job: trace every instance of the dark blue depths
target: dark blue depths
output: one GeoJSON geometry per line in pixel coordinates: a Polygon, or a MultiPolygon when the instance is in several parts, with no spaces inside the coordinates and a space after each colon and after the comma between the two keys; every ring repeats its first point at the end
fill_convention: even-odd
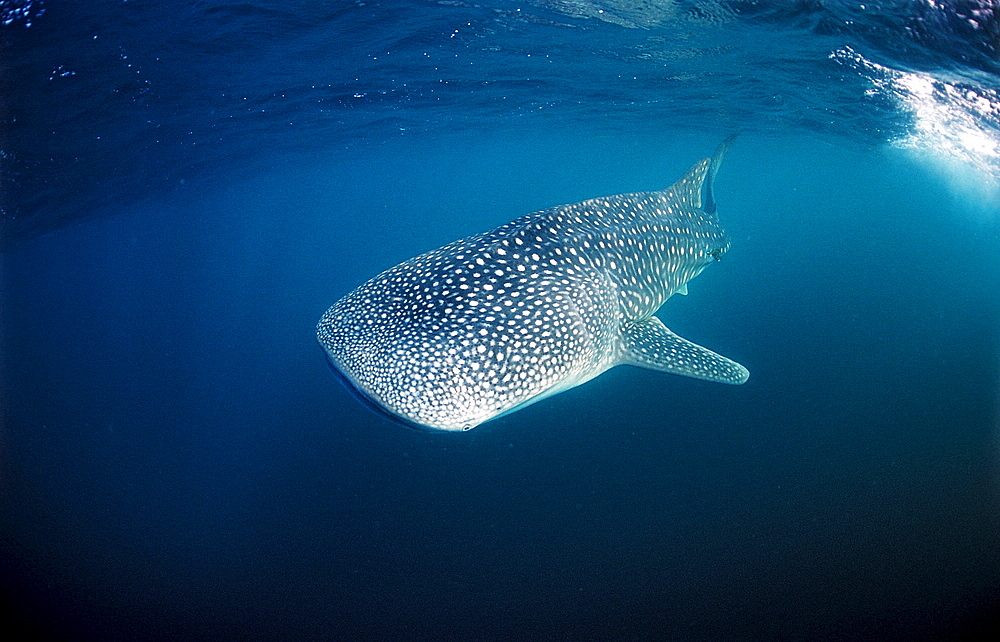
{"type": "Polygon", "coordinates": [[[596,184],[655,181],[679,163],[665,140],[625,146],[622,141],[538,136],[520,146],[493,140],[413,141],[310,169],[291,168],[81,224],[27,243],[5,256],[5,362],[5,387],[7,576],[23,614],[43,630],[134,637],[414,636],[499,637],[530,632],[543,636],[860,635],[936,630],[979,617],[996,594],[996,309],[988,295],[1000,275],[989,256],[997,231],[956,211],[954,197],[896,159],[783,140],[747,140],[734,152],[717,191],[734,236],[731,252],[660,313],[675,329],[746,361],[755,376],[740,390],[627,367],[464,435],[411,433],[367,411],[333,380],[312,337],[312,323],[329,301],[380,266],[523,207],[539,171],[553,176],[553,200],[577,197],[566,176],[596,184]],[[483,180],[500,157],[513,175],[483,180]],[[388,165],[396,171],[373,175],[356,168],[388,165]],[[531,167],[542,153],[555,163],[531,167]]]}

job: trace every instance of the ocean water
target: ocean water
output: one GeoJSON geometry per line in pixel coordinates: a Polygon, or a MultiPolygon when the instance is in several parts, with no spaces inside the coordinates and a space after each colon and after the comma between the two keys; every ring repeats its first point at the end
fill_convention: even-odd
{"type": "Polygon", "coordinates": [[[26,639],[104,640],[445,639],[901,640],[958,639],[997,630],[1000,620],[1000,9],[995,2],[491,1],[89,3],[0,0],[0,598],[26,639]],[[324,309],[374,274],[419,253],[542,208],[604,195],[665,187],[736,130],[741,133],[718,174],[715,196],[733,248],[658,313],[670,329],[748,366],[751,380],[736,388],[627,367],[463,434],[410,431],[366,410],[331,375],[313,333],[324,309]]]}

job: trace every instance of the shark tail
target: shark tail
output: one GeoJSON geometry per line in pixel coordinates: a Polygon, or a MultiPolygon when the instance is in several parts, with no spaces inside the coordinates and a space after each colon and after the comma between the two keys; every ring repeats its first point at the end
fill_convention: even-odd
{"type": "Polygon", "coordinates": [[[707,213],[713,215],[717,213],[717,204],[714,196],[713,187],[716,174],[724,156],[730,146],[738,136],[738,132],[729,136],[718,146],[710,160],[709,167],[705,177],[703,186],[702,209],[707,213]]]}

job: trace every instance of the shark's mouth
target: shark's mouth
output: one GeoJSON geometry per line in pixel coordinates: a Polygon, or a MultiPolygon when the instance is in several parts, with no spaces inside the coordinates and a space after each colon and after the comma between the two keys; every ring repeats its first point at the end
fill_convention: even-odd
{"type": "Polygon", "coordinates": [[[376,400],[367,392],[357,384],[355,380],[341,369],[325,349],[324,350],[328,366],[338,380],[351,394],[357,400],[364,406],[375,413],[395,423],[416,431],[426,433],[439,432],[439,430],[417,423],[392,412],[376,400]]]}

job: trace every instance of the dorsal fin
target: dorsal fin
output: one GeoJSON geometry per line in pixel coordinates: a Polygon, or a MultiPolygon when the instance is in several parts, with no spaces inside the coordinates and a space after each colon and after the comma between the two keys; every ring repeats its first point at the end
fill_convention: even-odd
{"type": "Polygon", "coordinates": [[[670,194],[689,206],[702,209],[709,214],[716,214],[717,206],[714,196],[713,189],[714,179],[725,153],[738,134],[733,134],[723,141],[718,147],[711,158],[704,158],[696,163],[675,183],[663,191],[670,194]]]}
{"type": "Polygon", "coordinates": [[[696,163],[679,179],[672,185],[662,192],[678,200],[683,207],[702,208],[702,188],[711,165],[711,159],[705,158],[696,163]]]}

